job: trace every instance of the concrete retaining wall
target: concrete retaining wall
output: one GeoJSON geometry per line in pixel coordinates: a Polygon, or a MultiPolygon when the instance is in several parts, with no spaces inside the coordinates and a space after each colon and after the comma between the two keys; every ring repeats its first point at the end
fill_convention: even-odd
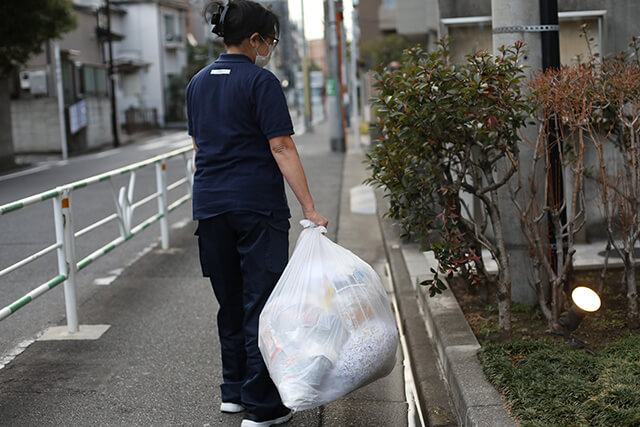
{"type": "MultiPolygon", "coordinates": [[[[53,97],[44,97],[40,98],[11,100],[13,146],[16,153],[61,152],[60,134],[57,99],[53,97]]],[[[108,97],[87,96],[88,120],[87,128],[79,131],[84,133],[80,143],[76,142],[78,136],[73,137],[75,144],[69,141],[70,152],[75,146],[78,151],[99,147],[112,141],[112,136],[110,116],[110,102],[108,97]]]]}
{"type": "Polygon", "coordinates": [[[111,118],[110,101],[108,97],[87,97],[88,111],[87,142],[87,148],[92,148],[101,146],[110,142],[113,141],[111,125],[111,118]]]}
{"type": "Polygon", "coordinates": [[[12,130],[14,149],[15,153],[50,152],[61,152],[59,120],[58,115],[57,99],[52,97],[44,97],[42,98],[11,100],[12,130]]]}

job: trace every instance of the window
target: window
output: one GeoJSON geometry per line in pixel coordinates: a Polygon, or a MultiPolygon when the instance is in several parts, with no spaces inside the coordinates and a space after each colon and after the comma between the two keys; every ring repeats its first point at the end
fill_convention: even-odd
{"type": "Polygon", "coordinates": [[[106,96],[108,93],[108,81],[107,70],[103,68],[87,65],[83,65],[83,76],[84,90],[86,94],[99,95],[106,96]]]}
{"type": "Polygon", "coordinates": [[[66,61],[62,61],[61,67],[62,69],[62,76],[63,94],[64,104],[67,105],[73,104],[75,101],[74,93],[73,74],[73,63],[66,61]]]}
{"type": "Polygon", "coordinates": [[[164,15],[164,28],[165,40],[169,42],[182,42],[182,23],[180,17],[173,15],[166,14],[168,15],[164,15]]]}
{"type": "Polygon", "coordinates": [[[96,86],[96,90],[97,94],[102,95],[108,95],[107,78],[107,70],[102,68],[96,68],[95,70],[96,86]]]}
{"type": "Polygon", "coordinates": [[[91,94],[95,93],[96,89],[95,76],[94,68],[89,66],[83,66],[83,73],[84,89],[85,93],[89,93],[91,94]]]}

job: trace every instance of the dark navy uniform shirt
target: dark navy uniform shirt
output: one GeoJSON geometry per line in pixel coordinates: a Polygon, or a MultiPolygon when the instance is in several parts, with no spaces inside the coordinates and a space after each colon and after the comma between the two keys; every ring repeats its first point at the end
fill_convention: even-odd
{"type": "Polygon", "coordinates": [[[237,211],[255,212],[280,218],[289,218],[290,214],[285,194],[283,177],[270,149],[269,139],[294,133],[291,119],[280,82],[270,71],[254,65],[247,56],[234,54],[222,54],[218,60],[201,70],[190,82],[186,91],[186,99],[189,135],[194,137],[197,145],[196,164],[193,191],[193,220],[206,219],[226,212],[237,211]]]}

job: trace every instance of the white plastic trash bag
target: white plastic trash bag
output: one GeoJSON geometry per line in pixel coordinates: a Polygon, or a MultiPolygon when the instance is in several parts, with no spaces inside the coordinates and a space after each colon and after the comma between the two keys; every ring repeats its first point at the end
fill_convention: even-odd
{"type": "Polygon", "coordinates": [[[278,389],[283,402],[288,407],[297,411],[312,408],[327,403],[390,373],[395,364],[395,356],[398,343],[398,334],[388,298],[379,277],[369,265],[350,251],[338,245],[325,236],[326,229],[304,219],[301,223],[304,228],[291,258],[262,312],[259,321],[259,347],[271,377],[278,389]]]}

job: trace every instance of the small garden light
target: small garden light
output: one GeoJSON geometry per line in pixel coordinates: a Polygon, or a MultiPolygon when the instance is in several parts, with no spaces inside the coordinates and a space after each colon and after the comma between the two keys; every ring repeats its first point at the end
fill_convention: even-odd
{"type": "Polygon", "coordinates": [[[576,287],[572,293],[572,299],[575,304],[581,309],[586,312],[594,312],[599,309],[601,305],[601,301],[599,295],[594,291],[590,288],[586,287],[576,287]]]}
{"type": "Polygon", "coordinates": [[[571,298],[572,296],[573,303],[567,315],[559,319],[558,323],[564,328],[571,332],[575,331],[580,323],[587,313],[596,311],[600,308],[601,302],[597,293],[591,289],[586,287],[577,287],[572,291],[571,298]]]}
{"type": "Polygon", "coordinates": [[[565,344],[569,344],[576,348],[583,348],[595,355],[598,354],[586,344],[571,334],[571,333],[577,329],[580,323],[587,314],[598,310],[601,305],[601,300],[597,293],[588,287],[576,287],[572,292],[571,296],[573,303],[566,316],[559,319],[558,322],[563,329],[562,333],[554,333],[565,337],[565,344]]]}

